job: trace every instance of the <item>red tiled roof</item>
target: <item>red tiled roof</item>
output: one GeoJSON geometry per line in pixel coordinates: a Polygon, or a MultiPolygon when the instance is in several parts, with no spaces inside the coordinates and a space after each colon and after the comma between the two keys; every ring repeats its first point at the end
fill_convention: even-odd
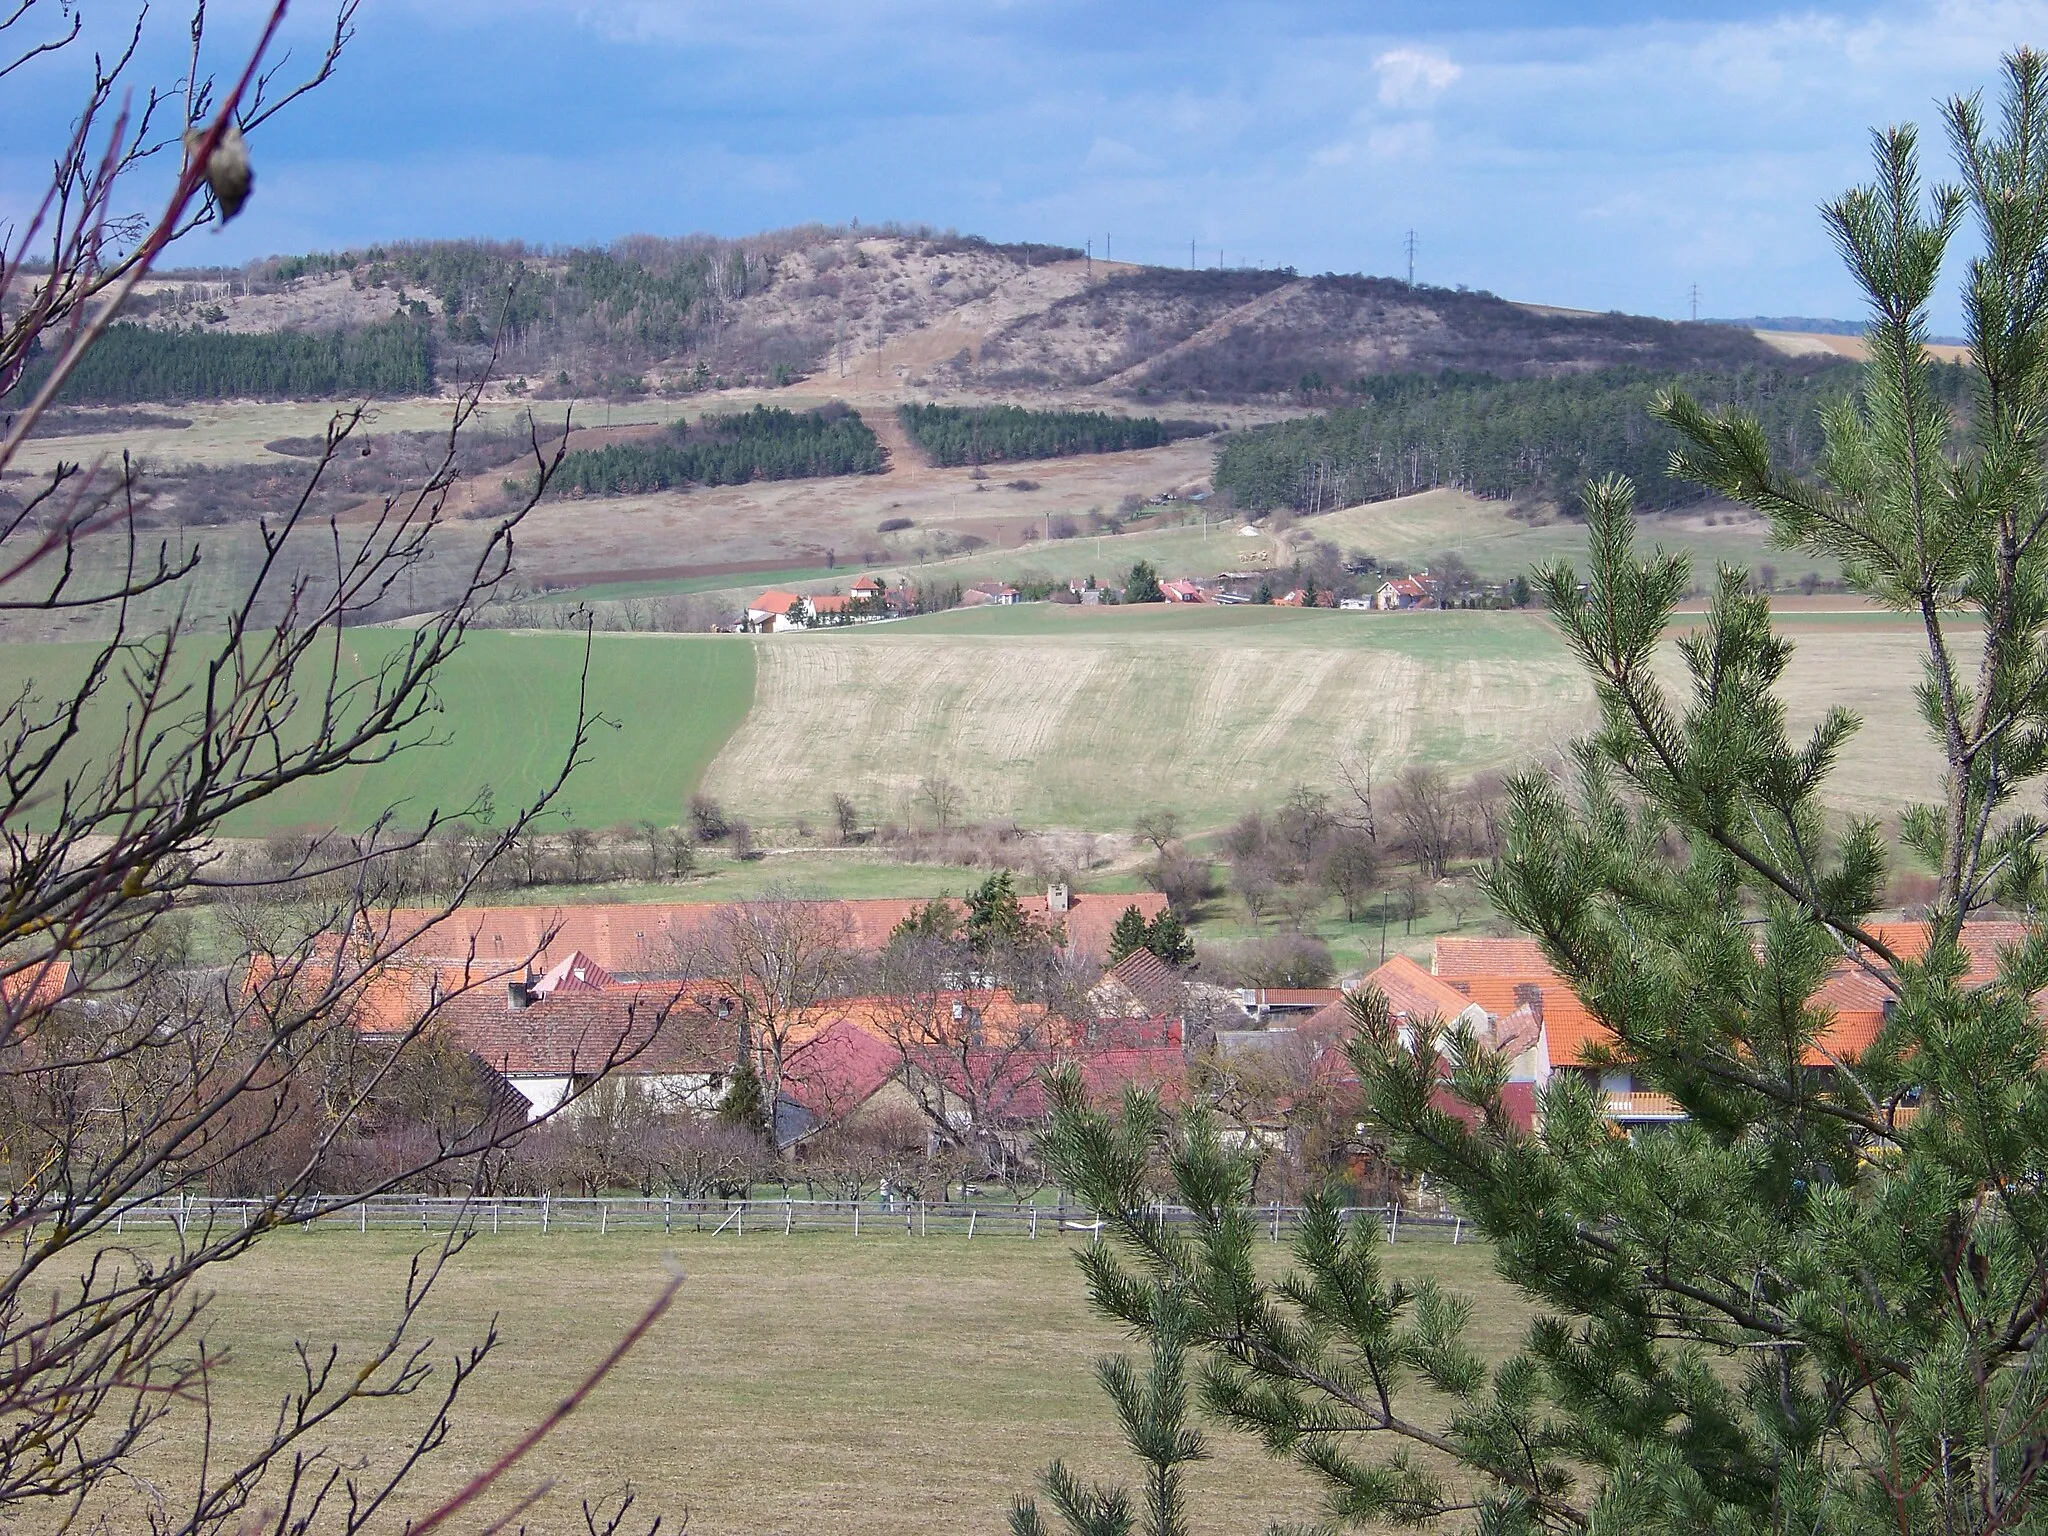
{"type": "MultiPolygon", "coordinates": [[[[436,922],[431,911],[394,911],[380,931],[400,933],[424,929],[404,950],[411,958],[473,960],[482,966],[516,970],[525,960],[547,967],[579,951],[613,974],[680,970],[694,945],[710,933],[721,903],[592,904],[565,906],[468,907],[436,922]]],[[[1069,944],[1085,955],[1106,956],[1110,931],[1127,906],[1135,904],[1148,923],[1166,908],[1166,898],[1157,892],[1129,894],[1073,894],[1066,914],[1050,919],[1063,925],[1069,944]]],[[[897,926],[928,902],[912,899],[869,898],[829,903],[844,914],[852,946],[869,951],[883,949],[897,926]]],[[[1026,916],[1047,922],[1047,897],[1038,894],[1019,897],[1026,916]]]]}
{"type": "Polygon", "coordinates": [[[10,1014],[18,1014],[26,1010],[47,1008],[64,999],[72,989],[73,972],[70,962],[60,959],[43,959],[28,962],[0,979],[0,1005],[10,1014]]]}
{"type": "Polygon", "coordinates": [[[738,1054],[737,1026],[680,999],[678,985],[671,983],[618,983],[599,992],[573,991],[535,999],[524,1008],[511,1007],[503,993],[479,988],[445,1005],[441,1017],[456,1039],[488,1065],[506,1075],[562,1075],[594,1073],[613,1063],[628,1074],[723,1073],[731,1068],[738,1054]]]}
{"type": "Polygon", "coordinates": [[[1181,1006],[1182,992],[1174,970],[1150,950],[1140,948],[1110,969],[1105,979],[1119,983],[1153,1015],[1162,1016],[1177,1011],[1181,1006]]]}
{"type": "Polygon", "coordinates": [[[800,608],[803,599],[798,595],[776,590],[771,590],[762,594],[749,604],[749,611],[775,615],[787,615],[800,608]]]}
{"type": "Polygon", "coordinates": [[[844,595],[832,594],[814,595],[810,600],[811,609],[817,614],[833,614],[846,612],[852,607],[853,598],[844,595]]]}
{"type": "Polygon", "coordinates": [[[570,991],[600,991],[615,984],[615,977],[580,951],[574,951],[560,960],[533,984],[530,990],[535,997],[570,991]]]}
{"type": "Polygon", "coordinates": [[[892,1043],[846,1018],[836,1019],[787,1061],[783,1081],[783,1095],[807,1109],[820,1122],[840,1119],[867,1101],[893,1077],[901,1065],[901,1055],[892,1043]]]}

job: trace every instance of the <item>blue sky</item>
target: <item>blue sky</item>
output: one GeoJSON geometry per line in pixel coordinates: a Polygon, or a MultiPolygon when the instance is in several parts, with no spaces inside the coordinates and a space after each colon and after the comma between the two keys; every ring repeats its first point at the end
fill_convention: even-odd
{"type": "MultiPolygon", "coordinates": [[[[1697,283],[1704,314],[1859,313],[1813,210],[1867,169],[1867,129],[1904,118],[1925,124],[1938,157],[1937,100],[1993,83],[2000,52],[2025,41],[2048,45],[2048,0],[1973,0],[1793,8],[1744,0],[1504,4],[1497,0],[1388,0],[1351,4],[1034,0],[367,0],[340,76],[257,142],[258,192],[241,222],[184,248],[195,263],[412,236],[492,235],[552,243],[603,241],[633,232],[738,234],[795,222],[897,219],[1007,238],[1105,245],[1120,259],[1249,262],[1318,271],[1400,272],[1405,231],[1419,233],[1418,277],[1550,303],[1681,316],[1697,283]]],[[[0,101],[0,208],[18,213],[78,90],[76,74],[51,66],[0,101]]],[[[219,44],[254,27],[255,0],[214,0],[219,44]]],[[[163,13],[150,68],[175,72],[176,17],[163,13]]],[[[294,46],[308,48],[320,20],[316,0],[295,0],[294,46]]],[[[120,7],[82,0],[89,21],[104,28],[120,7]]]]}

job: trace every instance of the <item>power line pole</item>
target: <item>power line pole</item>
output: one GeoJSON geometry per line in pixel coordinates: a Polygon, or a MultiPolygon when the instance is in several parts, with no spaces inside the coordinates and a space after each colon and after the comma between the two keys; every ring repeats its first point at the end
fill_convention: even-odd
{"type": "Polygon", "coordinates": [[[1107,264],[1111,259],[1111,236],[1109,232],[1105,232],[1105,260],[1107,264]]]}
{"type": "Polygon", "coordinates": [[[1196,268],[1196,243],[1195,239],[1191,238],[1190,247],[1190,270],[1196,268]]]}
{"type": "Polygon", "coordinates": [[[1417,232],[1412,228],[1407,231],[1405,244],[1407,260],[1407,280],[1410,287],[1415,285],[1415,260],[1417,248],[1417,232]]]}
{"type": "Polygon", "coordinates": [[[1086,279],[1092,282],[1092,236],[1086,243],[1086,279]]]}
{"type": "Polygon", "coordinates": [[[1697,322],[1699,318],[1699,287],[1696,282],[1690,288],[1690,311],[1692,321],[1697,322]]]}

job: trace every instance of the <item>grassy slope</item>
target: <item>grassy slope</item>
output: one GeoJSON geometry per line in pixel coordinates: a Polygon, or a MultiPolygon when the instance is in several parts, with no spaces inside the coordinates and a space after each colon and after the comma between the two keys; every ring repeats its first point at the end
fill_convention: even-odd
{"type": "MultiPolygon", "coordinates": [[[[436,685],[441,709],[417,735],[419,743],[384,765],[341,773],[295,789],[234,819],[228,830],[251,836],[284,827],[339,825],[358,829],[392,806],[401,822],[417,822],[429,807],[461,805],[488,785],[501,812],[551,781],[567,748],[577,697],[583,643],[577,636],[473,634],[436,685]]],[[[677,822],[711,758],[748,712],[754,685],[754,651],[746,642],[710,636],[598,637],[593,648],[589,708],[605,718],[592,729],[589,752],[560,806],[580,824],[598,827],[641,817],[677,822]]],[[[0,646],[0,691],[33,685],[47,696],[79,673],[94,649],[85,645],[0,646]]],[[[401,641],[394,630],[350,631],[342,665],[357,676],[401,641]]],[[[104,746],[120,700],[110,696],[88,726],[88,741],[104,746]]]]}
{"type": "Polygon", "coordinates": [[[900,625],[763,640],[755,710],[714,764],[705,786],[765,818],[817,813],[835,789],[849,786],[891,815],[911,814],[922,778],[945,774],[963,787],[968,814],[1095,829],[1123,829],[1147,806],[1171,806],[1199,826],[1227,820],[1249,804],[1276,802],[1295,782],[1329,783],[1339,758],[1371,736],[1394,761],[1425,755],[1456,771],[1520,762],[1585,720],[1585,694],[1551,633],[1528,614],[1364,615],[1249,608],[1084,610],[1035,607],[960,611],[900,625]]]}
{"type": "MultiPolygon", "coordinates": [[[[428,1311],[437,1367],[496,1315],[504,1345],[457,1414],[448,1452],[424,1474],[421,1492],[450,1490],[535,1422],[608,1347],[660,1284],[668,1247],[691,1276],[671,1316],[488,1504],[493,1515],[548,1477],[559,1486],[532,1516],[535,1534],[582,1530],[574,1502],[632,1480],[649,1512],[689,1510],[691,1536],[802,1530],[816,1536],[990,1532],[1001,1528],[1006,1504],[1056,1454],[1092,1477],[1128,1482],[1131,1468],[1090,1367],[1097,1356],[1130,1348],[1119,1332],[1090,1315],[1065,1243],[1016,1239],[906,1238],[898,1228],[865,1235],[706,1237],[639,1234],[480,1237],[457,1261],[428,1311]]],[[[228,1450],[289,1382],[294,1337],[365,1343],[386,1320],[416,1238],[348,1230],[275,1236],[250,1258],[216,1275],[209,1334],[234,1343],[234,1361],[218,1378],[228,1450]]],[[[1238,1439],[1212,1431],[1213,1460],[1191,1470],[1198,1529],[1249,1531],[1319,1512],[1306,1479],[1238,1439]]],[[[1386,1249],[1396,1274],[1432,1273],[1479,1300],[1474,1341],[1490,1355],[1508,1349],[1527,1321],[1527,1307],[1493,1276],[1483,1247],[1451,1247],[1439,1238],[1386,1249]]],[[[338,1451],[388,1455],[395,1437],[355,1424],[338,1432],[338,1451]]],[[[156,1449],[168,1474],[190,1456],[190,1434],[170,1431],[156,1449]]]]}

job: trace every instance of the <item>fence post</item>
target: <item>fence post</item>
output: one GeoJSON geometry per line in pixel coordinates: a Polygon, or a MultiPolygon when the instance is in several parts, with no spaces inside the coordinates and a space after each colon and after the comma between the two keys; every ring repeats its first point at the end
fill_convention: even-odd
{"type": "Polygon", "coordinates": [[[737,1215],[737,1236],[744,1238],[744,1219],[749,1202],[748,1198],[742,1198],[737,1215]]]}
{"type": "Polygon", "coordinates": [[[420,1225],[422,1233],[429,1231],[427,1201],[424,1197],[420,1197],[419,1202],[420,1225]]]}
{"type": "Polygon", "coordinates": [[[1030,1230],[1029,1235],[1032,1240],[1037,1238],[1038,1209],[1034,1203],[1030,1210],[1030,1230]]]}
{"type": "Polygon", "coordinates": [[[785,1196],[785,1224],[784,1235],[787,1236],[791,1234],[793,1223],[793,1204],[790,1198],[785,1196]]]}
{"type": "Polygon", "coordinates": [[[975,1230],[975,1226],[978,1213],[976,1209],[970,1208],[970,1220],[969,1231],[967,1235],[968,1240],[972,1240],[975,1230]]]}
{"type": "Polygon", "coordinates": [[[1457,1246],[1460,1240],[1462,1227],[1462,1218],[1458,1217],[1454,1219],[1453,1245],[1457,1246]]]}
{"type": "Polygon", "coordinates": [[[608,1228],[608,1202],[600,1199],[600,1236],[606,1235],[608,1228]]]}
{"type": "Polygon", "coordinates": [[[857,1238],[860,1230],[860,1218],[861,1202],[857,1198],[852,1204],[852,1235],[857,1238]]]}
{"type": "Polygon", "coordinates": [[[501,1202],[494,1199],[492,1209],[492,1231],[494,1236],[498,1235],[500,1226],[500,1210],[501,1202]]]}
{"type": "Polygon", "coordinates": [[[919,1212],[919,1237],[928,1236],[928,1205],[920,1201],[919,1212]]]}
{"type": "Polygon", "coordinates": [[[366,1233],[367,1227],[367,1202],[359,1202],[359,1233],[366,1233]]]}
{"type": "Polygon", "coordinates": [[[1272,1205],[1271,1222],[1271,1240],[1275,1243],[1279,1242],[1280,1211],[1279,1201],[1275,1200],[1272,1205]]]}
{"type": "Polygon", "coordinates": [[[1391,1219],[1388,1230],[1388,1240],[1390,1244],[1396,1242],[1401,1211],[1401,1203],[1397,1200],[1393,1202],[1391,1219]]]}
{"type": "Polygon", "coordinates": [[[549,1231],[550,1211],[550,1195],[545,1192],[542,1197],[540,1211],[541,1229],[543,1236],[549,1231]]]}
{"type": "Polygon", "coordinates": [[[663,1204],[664,1218],[664,1230],[665,1234],[672,1231],[672,1197],[665,1196],[663,1204]]]}

